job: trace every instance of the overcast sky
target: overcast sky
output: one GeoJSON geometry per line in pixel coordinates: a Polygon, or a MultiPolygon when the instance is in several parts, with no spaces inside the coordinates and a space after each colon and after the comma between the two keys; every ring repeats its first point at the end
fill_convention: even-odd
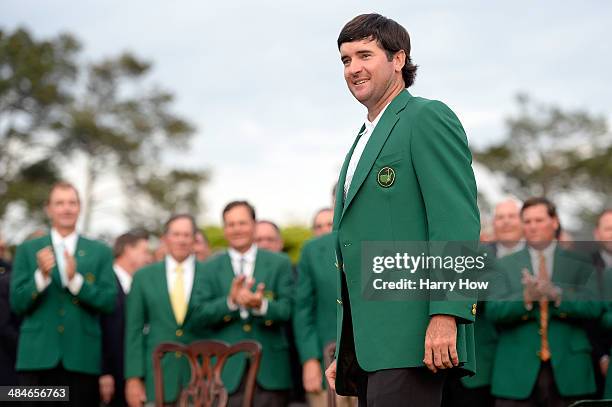
{"type": "MultiPolygon", "coordinates": [[[[124,0],[78,1],[3,0],[0,4],[0,25],[7,30],[22,25],[33,31],[38,38],[53,36],[64,30],[75,34],[84,44],[84,58],[91,60],[129,50],[153,63],[152,81],[176,94],[175,110],[198,126],[191,151],[182,155],[169,154],[167,158],[182,165],[212,169],[212,180],[205,190],[206,210],[199,218],[208,223],[219,223],[221,208],[231,199],[244,198],[254,202],[260,216],[283,223],[307,223],[316,209],[329,204],[331,187],[336,180],[342,162],[365,116],[365,109],[351,97],[345,85],[335,40],[343,24],[359,13],[376,11],[405,25],[411,36],[413,61],[420,66],[416,83],[410,90],[415,95],[442,100],[455,111],[463,123],[472,146],[482,146],[504,135],[504,117],[515,111],[514,94],[524,90],[538,100],[612,116],[612,87],[608,78],[612,69],[611,45],[612,3],[606,0],[573,2],[537,1],[492,2],[488,1],[368,1],[236,1],[232,2],[124,0]]],[[[120,232],[125,225],[110,203],[98,215],[94,224],[96,231],[120,232]]],[[[477,171],[478,187],[494,199],[500,196],[495,184],[482,171],[477,171]]],[[[66,167],[68,177],[79,183],[78,162],[66,167]]]]}

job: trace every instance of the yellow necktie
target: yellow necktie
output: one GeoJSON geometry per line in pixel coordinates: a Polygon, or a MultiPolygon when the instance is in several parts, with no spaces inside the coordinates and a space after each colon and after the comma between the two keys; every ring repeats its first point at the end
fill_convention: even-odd
{"type": "Polygon", "coordinates": [[[185,293],[184,284],[183,269],[181,265],[178,265],[175,270],[176,274],[172,291],[170,296],[171,302],[172,307],[175,318],[178,325],[182,325],[187,311],[187,303],[185,293]]]}

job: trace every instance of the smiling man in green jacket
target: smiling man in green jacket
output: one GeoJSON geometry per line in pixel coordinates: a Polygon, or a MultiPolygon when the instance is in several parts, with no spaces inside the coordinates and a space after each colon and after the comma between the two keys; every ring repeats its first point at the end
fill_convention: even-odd
{"type": "MultiPolygon", "coordinates": [[[[247,201],[235,201],[227,204],[223,211],[224,235],[229,244],[229,249],[206,261],[202,284],[198,285],[197,298],[198,309],[193,317],[210,331],[210,337],[230,344],[243,340],[254,340],[262,345],[262,358],[257,376],[254,400],[254,407],[286,407],[292,383],[289,354],[289,345],[285,331],[285,324],[291,317],[293,298],[293,280],[290,260],[285,254],[275,253],[259,248],[254,244],[256,218],[254,209],[247,201]]],[[[241,406],[244,393],[247,362],[244,353],[229,357],[222,373],[222,381],[230,394],[229,407],[241,406]]]]}
{"type": "Polygon", "coordinates": [[[59,182],[51,188],[46,208],[51,224],[50,234],[24,243],[18,247],[15,259],[11,284],[10,300],[13,311],[23,316],[18,345],[17,368],[21,375],[22,385],[35,386],[69,386],[70,406],[93,406],[99,404],[98,379],[101,368],[101,332],[99,318],[101,312],[110,313],[115,305],[116,291],[112,267],[113,257],[110,248],[99,242],[84,238],[75,231],[80,211],[80,202],[77,190],[71,183],[59,182]]]}
{"type": "Polygon", "coordinates": [[[337,360],[326,372],[331,385],[342,395],[358,395],[361,406],[387,406],[406,405],[407,399],[416,406],[437,406],[441,403],[444,370],[473,372],[474,351],[472,323],[477,309],[473,302],[445,301],[373,301],[362,298],[361,274],[362,246],[364,242],[403,242],[458,241],[477,242],[480,229],[476,187],[466,135],[458,119],[444,103],[411,96],[406,89],[414,82],[416,67],[410,61],[410,39],[406,30],[396,22],[377,14],[367,14],[353,18],[342,30],[337,41],[344,67],[344,76],[351,94],[368,109],[366,121],[346,158],[339,177],[334,218],[339,275],[337,360]]]}
{"type": "MultiPolygon", "coordinates": [[[[126,400],[130,407],[141,406],[145,401],[154,402],[155,392],[152,356],[155,349],[161,342],[176,342],[188,344],[196,340],[205,338],[206,333],[195,321],[192,314],[195,307],[193,292],[201,284],[202,264],[196,261],[193,251],[197,228],[193,216],[186,214],[179,214],[171,217],[165,224],[163,237],[168,253],[163,260],[145,267],[136,272],[127,300],[125,356],[126,400]]],[[[186,358],[181,353],[165,355],[162,361],[164,388],[164,402],[171,403],[177,400],[181,390],[190,380],[190,369],[186,358]]]]}
{"type": "Polygon", "coordinates": [[[487,303],[485,312],[488,319],[498,325],[499,339],[493,367],[491,390],[496,399],[496,407],[566,406],[577,400],[588,398],[595,392],[594,370],[590,355],[591,345],[582,324],[586,320],[598,319],[603,311],[595,296],[587,297],[589,285],[594,272],[589,259],[565,250],[559,246],[555,238],[559,225],[555,206],[545,198],[533,198],[526,200],[521,210],[521,216],[527,248],[501,259],[498,266],[506,280],[507,294],[503,296],[504,301],[492,301],[487,303]]]}

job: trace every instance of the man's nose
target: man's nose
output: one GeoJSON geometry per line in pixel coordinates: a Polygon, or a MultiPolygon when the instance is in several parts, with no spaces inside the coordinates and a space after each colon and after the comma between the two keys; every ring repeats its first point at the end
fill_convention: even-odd
{"type": "Polygon", "coordinates": [[[350,76],[354,76],[361,72],[362,68],[362,64],[358,61],[353,61],[348,64],[346,68],[347,70],[347,74],[350,76]]]}

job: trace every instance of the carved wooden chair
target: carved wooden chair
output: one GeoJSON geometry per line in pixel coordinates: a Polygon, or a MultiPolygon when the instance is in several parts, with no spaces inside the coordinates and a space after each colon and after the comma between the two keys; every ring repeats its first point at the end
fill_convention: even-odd
{"type": "Polygon", "coordinates": [[[255,341],[243,341],[230,345],[224,342],[212,340],[200,340],[187,345],[170,342],[159,344],[153,354],[153,362],[155,386],[155,407],[164,407],[162,359],[165,354],[179,352],[186,357],[190,365],[191,373],[191,378],[187,387],[182,390],[177,401],[177,407],[226,407],[228,400],[228,393],[221,379],[221,374],[224,364],[230,356],[244,351],[250,358],[249,368],[247,374],[243,403],[243,407],[252,407],[256,378],[260,363],[262,350],[261,345],[255,341]]]}

